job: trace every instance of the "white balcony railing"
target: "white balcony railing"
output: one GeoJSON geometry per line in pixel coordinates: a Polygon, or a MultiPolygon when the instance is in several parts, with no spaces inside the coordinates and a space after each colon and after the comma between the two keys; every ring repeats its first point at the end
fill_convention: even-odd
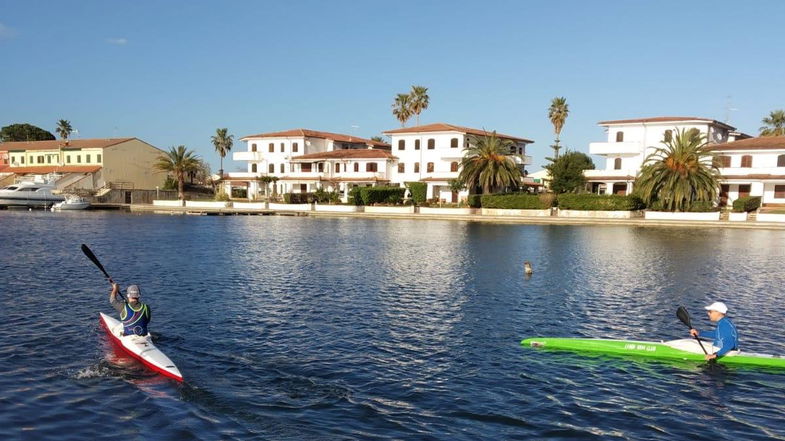
{"type": "Polygon", "coordinates": [[[721,176],[736,176],[759,175],[764,175],[785,176],[785,168],[781,167],[762,167],[758,168],[752,167],[729,167],[727,168],[719,168],[721,176]]]}
{"type": "Polygon", "coordinates": [[[644,150],[642,143],[638,142],[591,142],[589,148],[590,154],[595,155],[631,156],[642,154],[644,150]]]}
{"type": "Polygon", "coordinates": [[[262,152],[239,151],[237,152],[233,152],[232,159],[238,161],[259,161],[263,160],[262,152]]]}
{"type": "Polygon", "coordinates": [[[599,177],[620,178],[625,178],[629,176],[636,177],[638,170],[636,169],[621,169],[617,170],[613,169],[596,169],[592,170],[584,170],[584,176],[588,179],[599,177]]]}

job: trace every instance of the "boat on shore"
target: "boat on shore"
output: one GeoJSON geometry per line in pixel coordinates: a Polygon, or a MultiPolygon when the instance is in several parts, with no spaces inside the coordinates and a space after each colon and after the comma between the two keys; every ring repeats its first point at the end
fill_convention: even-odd
{"type": "Polygon", "coordinates": [[[123,323],[103,313],[100,313],[101,323],[112,341],[125,352],[134,358],[138,360],[148,368],[160,374],[180,382],[184,380],[179,370],[169,358],[153,344],[152,339],[149,333],[145,336],[133,335],[123,335],[123,323]]]}
{"type": "Polygon", "coordinates": [[[53,193],[56,189],[55,185],[50,183],[26,181],[10,185],[0,189],[0,206],[7,207],[41,207],[48,208],[54,204],[66,200],[63,195],[53,193]]]}
{"type": "Polygon", "coordinates": [[[75,195],[67,194],[63,196],[65,199],[61,202],[55,203],[51,208],[52,211],[75,210],[83,210],[89,208],[91,204],[88,200],[82,197],[75,195]]]}
{"type": "MultiPolygon", "coordinates": [[[[602,353],[611,355],[644,357],[659,359],[705,361],[705,355],[696,339],[683,339],[657,342],[583,338],[528,338],[521,341],[522,346],[568,351],[602,353]]],[[[745,352],[735,350],[716,360],[718,363],[728,365],[766,367],[785,368],[785,356],[745,352]]],[[[704,342],[703,346],[710,353],[718,350],[708,342],[704,342]]]]}

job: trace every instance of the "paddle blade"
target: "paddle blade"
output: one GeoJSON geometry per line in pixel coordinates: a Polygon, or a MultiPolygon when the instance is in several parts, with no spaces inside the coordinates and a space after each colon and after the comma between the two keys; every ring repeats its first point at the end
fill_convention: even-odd
{"type": "Polygon", "coordinates": [[[111,278],[102,265],[93,252],[84,244],[82,244],[81,247],[82,252],[90,259],[107,278],[111,280],[111,278]]]}
{"type": "Polygon", "coordinates": [[[679,306],[676,314],[680,321],[690,328],[692,329],[691,321],[690,316],[688,312],[684,306],[679,306]]]}

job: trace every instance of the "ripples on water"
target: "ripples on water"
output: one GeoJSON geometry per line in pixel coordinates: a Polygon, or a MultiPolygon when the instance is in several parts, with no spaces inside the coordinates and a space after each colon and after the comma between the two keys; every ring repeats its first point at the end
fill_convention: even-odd
{"type": "Polygon", "coordinates": [[[747,351],[785,354],[782,323],[784,232],[616,227],[501,225],[442,221],[249,217],[140,216],[115,213],[0,212],[2,319],[0,323],[0,439],[10,439],[328,439],[664,439],[784,439],[785,374],[701,364],[654,362],[534,350],[520,347],[520,338],[541,335],[601,337],[659,340],[685,337],[686,329],[675,317],[676,306],[686,304],[701,327],[707,324],[700,307],[715,299],[727,300],[747,351]],[[153,309],[155,342],[177,363],[187,380],[182,386],[153,374],[109,345],[98,325],[98,311],[109,312],[107,283],[79,250],[87,242],[120,284],[138,283],[153,309]],[[531,260],[536,273],[529,279],[523,277],[522,260],[531,260]]]}

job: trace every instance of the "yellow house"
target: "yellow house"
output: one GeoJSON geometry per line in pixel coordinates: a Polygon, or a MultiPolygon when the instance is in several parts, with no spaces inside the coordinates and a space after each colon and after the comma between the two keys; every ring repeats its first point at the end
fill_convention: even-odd
{"type": "Polygon", "coordinates": [[[137,138],[115,138],[113,139],[87,139],[20,142],[9,142],[2,144],[2,148],[7,151],[9,167],[4,169],[4,173],[13,173],[18,176],[29,175],[48,175],[56,180],[56,186],[60,189],[84,189],[93,190],[105,187],[115,187],[139,189],[154,189],[163,185],[166,174],[155,169],[154,164],[163,151],[137,138]]]}

